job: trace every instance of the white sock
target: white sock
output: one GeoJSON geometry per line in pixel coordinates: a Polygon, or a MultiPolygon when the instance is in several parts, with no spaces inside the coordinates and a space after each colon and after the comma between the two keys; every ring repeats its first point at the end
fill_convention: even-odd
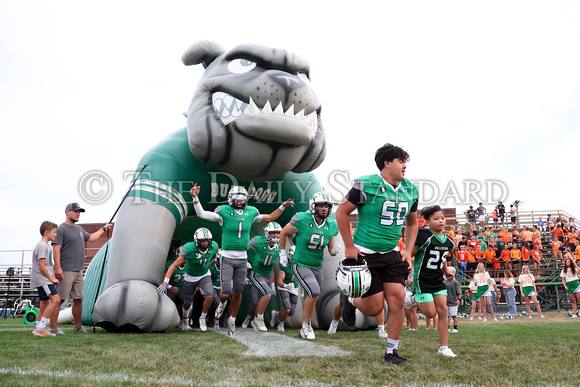
{"type": "Polygon", "coordinates": [[[399,340],[396,340],[389,338],[387,340],[387,352],[388,354],[392,354],[395,349],[398,349],[399,340]]]}
{"type": "Polygon", "coordinates": [[[384,332],[385,328],[384,325],[379,325],[378,327],[379,331],[380,331],[384,332]]]}
{"type": "Polygon", "coordinates": [[[44,317],[42,317],[39,324],[38,329],[41,330],[45,328],[46,328],[47,323],[49,319],[44,317]]]}
{"type": "Polygon", "coordinates": [[[233,321],[235,324],[236,317],[234,316],[230,316],[229,319],[229,321],[233,321]]]}
{"type": "Polygon", "coordinates": [[[334,325],[338,324],[338,320],[333,319],[331,323],[333,325],[334,325]]]}
{"type": "Polygon", "coordinates": [[[305,329],[311,324],[308,322],[303,322],[302,324],[302,328],[305,329]]]}
{"type": "Polygon", "coordinates": [[[200,318],[206,318],[207,314],[208,313],[202,312],[200,318]]]}
{"type": "Polygon", "coordinates": [[[262,314],[257,314],[257,319],[263,320],[264,319],[264,315],[262,314]]]}
{"type": "Polygon", "coordinates": [[[448,349],[448,346],[441,346],[439,350],[442,351],[448,349]]]}

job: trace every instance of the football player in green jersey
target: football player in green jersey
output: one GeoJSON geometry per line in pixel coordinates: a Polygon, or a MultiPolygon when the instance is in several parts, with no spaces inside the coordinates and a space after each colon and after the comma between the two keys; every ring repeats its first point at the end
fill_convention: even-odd
{"type": "Polygon", "coordinates": [[[278,260],[280,250],[279,245],[281,226],[275,222],[270,222],[264,229],[264,236],[258,236],[253,238],[250,242],[250,252],[248,261],[251,265],[252,269],[250,273],[250,292],[251,302],[248,312],[248,316],[244,322],[245,324],[255,313],[255,318],[251,323],[252,328],[256,331],[268,331],[264,321],[264,314],[272,295],[275,294],[274,273],[274,265],[278,260]]]}
{"type": "MultiPolygon", "coordinates": [[[[167,286],[167,296],[173,301],[177,308],[181,320],[178,327],[182,328],[183,321],[182,308],[184,301],[184,293],[183,289],[184,283],[185,265],[177,266],[170,277],[170,280],[167,286]]],[[[177,258],[167,261],[166,266],[167,270],[171,266],[176,259],[177,258]]]]}
{"type": "Polygon", "coordinates": [[[303,308],[303,322],[299,337],[314,339],[315,335],[311,326],[311,322],[317,300],[320,294],[323,282],[322,267],[325,246],[334,257],[340,250],[340,245],[336,240],[338,230],[335,219],[328,218],[332,210],[332,203],[325,193],[317,192],[310,199],[310,212],[298,212],[283,229],[280,238],[280,262],[283,266],[287,265],[286,248],[286,238],[291,235],[295,235],[296,250],[293,256],[292,270],[294,275],[305,290],[306,295],[303,308]]]}
{"type": "MultiPolygon", "coordinates": [[[[383,310],[385,299],[389,307],[387,316],[388,338],[385,360],[394,364],[402,364],[408,361],[398,355],[398,346],[404,320],[404,285],[412,265],[411,253],[416,239],[418,228],[417,218],[418,190],[412,183],[405,178],[406,164],[410,155],[401,148],[387,143],[376,151],[375,162],[381,174],[360,177],[337,209],[336,217],[339,229],[345,245],[345,258],[365,259],[372,274],[371,288],[360,298],[352,300],[354,306],[366,315],[376,316],[383,310]],[[358,210],[358,223],[353,236],[351,236],[349,216],[354,210],[358,210]],[[402,256],[397,246],[404,223],[406,227],[405,235],[406,251],[402,256]]],[[[343,306],[343,312],[355,309],[343,306]]]]}
{"type": "Polygon", "coordinates": [[[446,286],[442,281],[443,275],[447,276],[449,272],[446,262],[446,256],[455,249],[455,242],[444,232],[445,224],[445,217],[439,205],[434,205],[423,209],[421,213],[428,228],[419,230],[413,252],[415,258],[414,265],[414,272],[413,287],[415,291],[415,301],[427,318],[439,317],[439,324],[438,328],[440,343],[439,353],[447,357],[457,357],[448,346],[448,325],[447,292],[446,286]]]}
{"type": "Polygon", "coordinates": [[[228,334],[235,335],[235,322],[245,284],[247,273],[247,251],[249,247],[251,227],[253,223],[268,222],[273,222],[281,215],[285,208],[295,205],[292,199],[288,199],[270,214],[260,214],[257,208],[248,205],[248,194],[245,188],[240,186],[233,186],[228,193],[228,205],[218,206],[214,212],[205,211],[202,206],[198,197],[201,187],[195,184],[190,192],[193,198],[194,208],[198,217],[206,220],[216,222],[222,227],[221,276],[221,282],[220,303],[217,307],[215,317],[220,319],[225,309],[227,301],[233,290],[228,323],[228,334]]]}
{"type": "MultiPolygon", "coordinates": [[[[287,264],[286,266],[279,265],[279,271],[276,283],[277,285],[277,291],[282,307],[279,311],[272,310],[270,324],[273,328],[278,320],[278,325],[277,330],[283,332],[286,319],[294,315],[298,299],[298,289],[299,283],[294,277],[292,270],[292,266],[287,264]]],[[[287,258],[289,263],[291,263],[296,246],[292,245],[288,251],[287,258]]]]}
{"type": "Polygon", "coordinates": [[[211,306],[213,298],[213,287],[209,267],[211,260],[215,257],[218,252],[218,247],[217,242],[213,241],[211,232],[206,228],[198,228],[194,234],[194,241],[187,243],[180,248],[178,258],[174,261],[166,272],[164,280],[158,289],[159,294],[166,294],[170,279],[175,269],[185,263],[184,286],[184,303],[182,309],[183,314],[182,327],[183,330],[192,329],[189,325],[189,319],[191,314],[194,292],[198,286],[204,297],[202,312],[199,321],[200,328],[203,332],[207,330],[206,316],[211,306]]]}

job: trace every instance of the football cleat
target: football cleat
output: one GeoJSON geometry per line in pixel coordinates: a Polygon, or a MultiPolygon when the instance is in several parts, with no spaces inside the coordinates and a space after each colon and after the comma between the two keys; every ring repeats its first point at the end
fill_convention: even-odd
{"type": "Polygon", "coordinates": [[[256,318],[252,321],[251,325],[252,325],[254,331],[259,331],[263,332],[267,331],[267,328],[265,324],[263,319],[257,318],[256,318]]]}
{"type": "Polygon", "coordinates": [[[273,327],[276,325],[276,320],[278,320],[278,312],[272,309],[271,314],[270,326],[273,327]]]}
{"type": "Polygon", "coordinates": [[[234,320],[230,319],[228,319],[228,324],[227,322],[228,330],[228,335],[230,336],[234,336],[235,334],[235,318],[234,320]]]}
{"type": "Polygon", "coordinates": [[[284,332],[285,331],[284,324],[283,322],[279,322],[278,325],[277,330],[281,332],[284,332]]]}
{"type": "Polygon", "coordinates": [[[247,315],[247,316],[244,320],[241,326],[243,329],[248,328],[252,319],[252,315],[247,315]]]}
{"type": "Polygon", "coordinates": [[[384,357],[385,361],[389,362],[396,365],[400,365],[406,363],[411,363],[411,361],[407,359],[403,358],[399,356],[398,350],[395,349],[392,354],[387,353],[386,352],[384,357]]]}
{"type": "Polygon", "coordinates": [[[224,313],[227,301],[225,302],[220,302],[216,309],[215,313],[215,317],[216,319],[220,319],[224,313]]]}
{"type": "Polygon", "coordinates": [[[329,328],[327,332],[329,334],[335,334],[337,330],[338,326],[338,321],[332,320],[329,328]]]}
{"type": "Polygon", "coordinates": [[[207,327],[206,318],[204,317],[200,317],[199,320],[199,326],[201,331],[207,331],[207,327]]]}

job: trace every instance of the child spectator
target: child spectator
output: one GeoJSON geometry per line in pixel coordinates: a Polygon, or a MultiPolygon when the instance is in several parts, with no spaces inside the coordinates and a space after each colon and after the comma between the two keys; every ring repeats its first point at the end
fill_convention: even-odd
{"type": "Polygon", "coordinates": [[[30,279],[31,283],[29,287],[37,289],[39,295],[40,307],[37,317],[36,328],[31,332],[35,336],[44,337],[57,335],[53,332],[46,327],[48,321],[50,318],[55,330],[58,317],[60,299],[57,291],[54,285],[59,283],[54,274],[54,266],[53,247],[48,244],[56,239],[58,224],[46,221],[41,224],[40,229],[41,239],[36,245],[33,251],[32,260],[32,267],[30,279]]]}
{"type": "Polygon", "coordinates": [[[559,239],[554,239],[551,243],[552,247],[552,251],[555,259],[556,259],[556,265],[558,265],[558,260],[562,261],[563,260],[561,248],[562,248],[562,243],[559,239]]]}
{"type": "Polygon", "coordinates": [[[511,256],[511,260],[512,268],[516,274],[517,275],[519,275],[520,262],[522,253],[520,249],[516,246],[513,246],[510,252],[511,256]]]}
{"type": "Polygon", "coordinates": [[[450,332],[454,333],[458,332],[458,321],[457,314],[461,299],[461,287],[459,283],[455,278],[456,271],[454,267],[450,267],[447,274],[446,279],[444,282],[447,288],[447,299],[448,315],[453,324],[453,329],[449,329],[450,332]]]}
{"type": "Polygon", "coordinates": [[[537,227],[542,233],[546,232],[546,224],[542,219],[542,217],[539,217],[539,219],[537,223],[537,227]]]}
{"type": "MultiPolygon", "coordinates": [[[[459,267],[462,272],[467,270],[468,257],[469,253],[467,250],[467,246],[466,245],[462,245],[457,253],[457,256],[459,267]]],[[[462,273],[462,277],[463,279],[463,275],[462,273]]]]}
{"type": "Polygon", "coordinates": [[[538,246],[534,245],[532,251],[530,252],[534,269],[534,275],[539,277],[540,273],[540,267],[541,263],[542,255],[541,251],[538,248],[538,246]]]}
{"type": "Polygon", "coordinates": [[[503,261],[502,265],[504,269],[511,270],[512,270],[511,257],[511,244],[509,244],[506,249],[502,250],[501,255],[501,260],[503,261]]]}
{"type": "Polygon", "coordinates": [[[517,211],[513,204],[511,204],[510,207],[509,211],[510,213],[510,217],[512,228],[516,228],[517,226],[517,211]]]}
{"type": "Polygon", "coordinates": [[[475,209],[474,211],[473,206],[470,206],[468,211],[467,212],[468,221],[470,225],[470,229],[471,231],[475,230],[476,216],[477,215],[475,209]]]}
{"type": "Polygon", "coordinates": [[[475,253],[476,262],[481,263],[485,262],[485,252],[483,251],[481,246],[477,246],[475,253]]]}
{"type": "Polygon", "coordinates": [[[498,207],[496,206],[492,212],[493,228],[497,230],[499,218],[498,211],[498,207]]]}

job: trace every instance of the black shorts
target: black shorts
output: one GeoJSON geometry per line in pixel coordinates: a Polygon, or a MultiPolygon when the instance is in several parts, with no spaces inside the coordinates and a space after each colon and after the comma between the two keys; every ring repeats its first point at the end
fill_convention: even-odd
{"type": "Polygon", "coordinates": [[[364,259],[367,263],[370,272],[372,277],[370,289],[362,296],[364,298],[378,293],[384,291],[383,284],[386,283],[399,283],[405,286],[405,282],[409,275],[408,265],[407,262],[402,261],[402,254],[398,251],[392,251],[385,254],[378,253],[372,254],[365,254],[365,256],[359,256],[359,259],[364,259]]]}

